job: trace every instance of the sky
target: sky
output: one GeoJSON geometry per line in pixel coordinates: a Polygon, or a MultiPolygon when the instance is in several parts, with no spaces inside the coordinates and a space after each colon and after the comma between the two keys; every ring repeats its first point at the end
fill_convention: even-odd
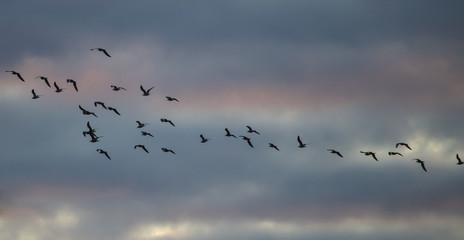
{"type": "Polygon", "coordinates": [[[0,8],[0,240],[65,240],[250,239],[312,239],[321,240],[344,239],[464,239],[464,165],[457,165],[456,153],[464,156],[464,44],[462,1],[399,0],[305,1],[262,0],[250,1],[2,1],[0,8]],[[95,130],[100,142],[93,143],[81,133],[87,130],[87,121],[95,130]],[[45,76],[65,89],[57,93],[36,76],[45,76]],[[225,137],[225,127],[233,134],[250,137],[253,149],[242,138],[225,137]],[[121,116],[93,104],[100,101],[119,110],[121,116]],[[146,89],[154,87],[149,96],[142,96],[141,85],[146,89]],[[363,155],[360,151],[374,151],[378,159],[363,155]],[[91,48],[105,48],[112,57],[107,56],[91,48]],[[172,120],[176,127],[160,122],[161,117],[172,120]],[[76,80],[79,91],[75,91],[67,79],[76,80]],[[84,115],[78,105],[99,116],[84,115]],[[111,85],[124,87],[127,91],[112,91],[111,85]],[[426,172],[413,159],[424,160],[426,172]],[[307,147],[298,149],[297,135],[307,147]],[[408,143],[412,150],[395,145],[400,142],[408,143]],[[11,74],[10,69],[19,72],[25,81],[11,74]],[[326,150],[338,149],[343,159],[326,150]],[[152,133],[153,137],[141,136],[141,130],[152,133]],[[247,133],[247,125],[261,133],[247,133]],[[110,160],[96,150],[107,150],[110,160]],[[149,153],[133,146],[144,144],[149,153]],[[32,88],[41,97],[32,100],[32,88]],[[280,151],[270,148],[267,143],[275,143],[280,151]],[[176,154],[162,152],[161,148],[172,149],[176,154]],[[201,144],[200,133],[210,140],[201,144]],[[176,97],[180,102],[166,100],[166,96],[176,97]],[[136,120],[147,124],[138,130],[136,120]],[[388,156],[391,151],[404,155],[388,156]]]}

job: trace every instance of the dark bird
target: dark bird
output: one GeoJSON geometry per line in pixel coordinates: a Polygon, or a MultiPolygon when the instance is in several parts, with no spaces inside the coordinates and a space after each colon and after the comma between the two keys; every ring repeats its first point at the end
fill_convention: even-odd
{"type": "Polygon", "coordinates": [[[90,142],[95,143],[95,142],[99,142],[99,138],[104,137],[102,136],[97,136],[94,134],[90,134],[91,138],[90,142]]]}
{"type": "Polygon", "coordinates": [[[143,96],[149,96],[150,94],[150,92],[154,87],[149,88],[151,89],[145,90],[142,85],[140,85],[140,88],[143,93],[143,96]]]}
{"type": "Polygon", "coordinates": [[[225,128],[226,134],[225,136],[230,137],[238,138],[233,134],[231,134],[229,130],[227,129],[229,128],[225,128]]]}
{"type": "Polygon", "coordinates": [[[426,170],[424,161],[423,161],[419,159],[413,159],[413,161],[417,161],[416,162],[421,164],[422,169],[426,172],[428,171],[426,170]]]}
{"type": "Polygon", "coordinates": [[[456,157],[458,161],[457,165],[461,165],[464,164],[464,162],[462,162],[459,156],[459,154],[456,154],[456,157]]]}
{"type": "Polygon", "coordinates": [[[143,131],[141,131],[141,134],[144,136],[149,136],[154,137],[151,133],[143,131]]]}
{"type": "Polygon", "coordinates": [[[175,127],[174,123],[170,120],[163,118],[159,119],[161,120],[161,122],[165,123],[169,123],[173,126],[175,127]]]}
{"type": "Polygon", "coordinates": [[[38,95],[36,94],[34,89],[31,90],[33,91],[31,91],[33,95],[32,98],[33,99],[37,99],[42,95],[38,95]]]}
{"type": "Polygon", "coordinates": [[[201,143],[207,143],[205,142],[209,141],[209,139],[204,137],[201,133],[200,135],[201,139],[201,143]]]}
{"type": "Polygon", "coordinates": [[[278,151],[280,151],[278,147],[272,143],[269,143],[269,147],[276,149],[278,151]]]}
{"type": "Polygon", "coordinates": [[[141,123],[140,121],[136,121],[138,125],[137,128],[142,128],[147,125],[149,124],[147,123],[141,123]]]}
{"type": "Polygon", "coordinates": [[[251,139],[249,137],[243,136],[238,136],[240,137],[244,140],[246,140],[249,146],[253,148],[254,148],[254,147],[251,142],[251,139]]]}
{"type": "Polygon", "coordinates": [[[173,97],[166,96],[166,99],[169,101],[175,101],[179,102],[179,100],[173,97]]]}
{"type": "Polygon", "coordinates": [[[95,131],[96,131],[95,129],[91,127],[90,123],[88,120],[87,125],[88,131],[83,131],[83,134],[85,138],[87,134],[92,135],[90,136],[95,135],[95,131]]]}
{"type": "Polygon", "coordinates": [[[305,148],[307,144],[303,144],[299,135],[298,134],[297,140],[299,144],[299,146],[297,147],[301,148],[305,148]]]}
{"type": "Polygon", "coordinates": [[[110,161],[111,159],[107,152],[101,149],[97,149],[97,152],[101,153],[99,154],[104,154],[110,161]]]}
{"type": "Polygon", "coordinates": [[[329,153],[335,154],[342,158],[343,158],[342,154],[340,152],[333,149],[328,149],[326,150],[331,152],[329,153]]]}
{"type": "Polygon", "coordinates": [[[144,145],[136,145],[135,144],[134,149],[138,148],[142,148],[146,153],[150,153],[149,152],[145,147],[144,145]]]}
{"type": "Polygon", "coordinates": [[[172,152],[170,153],[176,154],[173,150],[165,148],[161,148],[163,152],[167,152],[165,153],[170,152],[172,152]]]}
{"type": "Polygon", "coordinates": [[[403,156],[401,153],[397,152],[388,152],[388,155],[391,156],[398,155],[403,156]]]}
{"type": "Polygon", "coordinates": [[[17,76],[21,81],[25,82],[25,81],[21,75],[21,74],[15,71],[8,70],[10,71],[4,71],[6,72],[10,72],[12,74],[17,76]]]}
{"type": "Polygon", "coordinates": [[[249,129],[248,130],[247,132],[250,133],[255,133],[259,135],[260,135],[260,133],[253,129],[249,126],[245,126],[249,129]]]}
{"type": "Polygon", "coordinates": [[[86,115],[92,115],[96,117],[98,116],[93,112],[91,112],[81,107],[83,106],[79,105],[79,109],[82,110],[83,114],[86,115]]]}
{"type": "Polygon", "coordinates": [[[39,78],[44,81],[45,81],[46,85],[51,88],[51,86],[49,82],[47,77],[42,76],[38,76],[37,78],[36,76],[36,79],[39,78]]]}
{"type": "Polygon", "coordinates": [[[412,150],[407,143],[400,143],[402,142],[398,143],[397,142],[396,147],[397,149],[399,145],[400,147],[400,145],[405,147],[409,149],[410,150],[412,150]]]}
{"type": "Polygon", "coordinates": [[[122,90],[128,91],[123,87],[116,86],[114,85],[109,86],[111,87],[113,91],[117,91],[122,90]]]}
{"type": "Polygon", "coordinates": [[[107,108],[104,103],[99,101],[95,101],[94,104],[94,105],[96,108],[98,104],[99,105],[103,107],[104,109],[108,109],[107,108]]]}
{"type": "Polygon", "coordinates": [[[64,88],[59,88],[56,82],[54,82],[54,87],[56,88],[55,92],[59,93],[62,92],[64,88]]]}
{"type": "Polygon", "coordinates": [[[367,152],[359,151],[362,153],[367,156],[371,156],[377,161],[379,160],[376,158],[376,154],[372,152],[367,152]]]}
{"type": "Polygon", "coordinates": [[[108,107],[107,109],[114,112],[118,115],[119,115],[121,114],[117,111],[118,110],[112,107],[108,107]]]}
{"type": "Polygon", "coordinates": [[[99,48],[94,48],[90,49],[91,51],[96,50],[97,50],[104,53],[107,57],[111,57],[106,50],[107,49],[99,48]]]}
{"type": "Polygon", "coordinates": [[[67,79],[66,82],[68,83],[72,83],[74,88],[76,91],[77,93],[78,91],[77,84],[75,80],[71,79],[67,79]]]}

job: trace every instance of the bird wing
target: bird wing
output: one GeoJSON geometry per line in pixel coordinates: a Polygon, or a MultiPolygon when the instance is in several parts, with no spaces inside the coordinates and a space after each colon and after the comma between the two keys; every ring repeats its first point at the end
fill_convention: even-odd
{"type": "Polygon", "coordinates": [[[175,124],[170,120],[168,120],[168,121],[171,125],[175,127],[175,124]]]}
{"type": "Polygon", "coordinates": [[[111,160],[111,159],[107,152],[105,151],[103,152],[108,159],[111,160]]]}
{"type": "Polygon", "coordinates": [[[298,142],[301,146],[303,144],[300,138],[300,136],[298,136],[297,139],[298,142]]]}
{"type": "Polygon", "coordinates": [[[57,89],[55,90],[59,90],[59,88],[56,82],[54,82],[54,87],[57,89]]]}
{"type": "Polygon", "coordinates": [[[248,143],[250,147],[254,148],[254,147],[251,142],[250,139],[247,139],[247,143],[248,143]]]}
{"type": "Polygon", "coordinates": [[[152,87],[146,91],[147,93],[147,94],[155,87],[152,87]]]}
{"type": "Polygon", "coordinates": [[[22,76],[18,73],[16,73],[17,77],[24,82],[25,82],[25,81],[22,76]]]}
{"type": "Polygon", "coordinates": [[[459,154],[456,154],[456,157],[458,161],[458,163],[462,162],[460,156],[459,158],[459,154]]]}
{"type": "Polygon", "coordinates": [[[78,91],[78,90],[76,81],[72,81],[74,87],[76,91],[77,93],[78,91]]]}
{"type": "Polygon", "coordinates": [[[421,163],[421,166],[424,171],[427,172],[427,170],[426,170],[424,161],[419,162],[421,163]]]}
{"type": "Polygon", "coordinates": [[[140,87],[141,91],[145,94],[147,93],[141,84],[140,87]]]}
{"type": "Polygon", "coordinates": [[[102,50],[102,51],[106,56],[111,57],[105,49],[102,50]]]}

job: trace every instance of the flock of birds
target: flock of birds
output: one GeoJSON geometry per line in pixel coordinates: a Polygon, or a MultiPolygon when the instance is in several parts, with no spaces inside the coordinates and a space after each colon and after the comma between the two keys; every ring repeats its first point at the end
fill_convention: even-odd
{"type": "MultiPolygon", "coordinates": [[[[87,121],[87,130],[83,131],[84,138],[85,137],[89,136],[91,143],[99,142],[102,136],[97,136],[96,129],[91,126],[90,121],[87,121]]],[[[225,127],[225,137],[240,138],[247,142],[250,148],[254,148],[251,138],[243,135],[237,136],[231,133],[229,129],[225,127]]],[[[106,110],[112,111],[119,116],[120,114],[116,108],[107,106],[102,101],[94,101],[94,107],[100,107],[106,110]]],[[[155,88],[153,87],[146,89],[140,84],[140,89],[142,93],[142,96],[150,96],[150,92],[155,88]]],[[[99,117],[95,113],[86,109],[79,105],[79,108],[84,115],[91,115],[95,117],[99,117]]],[[[378,159],[375,152],[367,151],[359,151],[366,156],[371,156],[376,162],[378,159]]],[[[75,91],[79,92],[76,80],[71,79],[67,79],[66,83],[72,84],[75,91]]],[[[395,145],[396,149],[400,147],[409,149],[412,152],[412,148],[406,143],[400,142],[395,145]]],[[[19,72],[11,70],[7,71],[13,75],[14,75],[22,81],[25,82],[25,80],[19,72]]],[[[95,151],[105,156],[107,159],[112,160],[108,152],[99,148],[95,151]]],[[[107,57],[111,57],[107,50],[102,48],[92,48],[91,51],[97,50],[102,53],[107,57]]],[[[297,137],[298,148],[303,148],[307,147],[308,143],[303,143],[299,135],[297,137]]],[[[412,160],[418,163],[425,172],[427,172],[424,161],[416,158],[412,160]]],[[[51,85],[47,77],[43,76],[37,76],[36,79],[40,79],[44,81],[47,86],[51,89],[51,85]]],[[[57,82],[52,83],[56,93],[61,93],[65,89],[58,86],[57,82]]],[[[327,149],[328,152],[342,158],[344,157],[339,151],[332,149],[327,149]]],[[[133,149],[140,149],[147,153],[149,153],[145,145],[137,144],[133,149]]],[[[109,87],[114,91],[120,91],[122,90],[127,91],[124,87],[112,85],[109,87]]],[[[254,129],[250,126],[246,126],[248,130],[247,133],[261,135],[258,131],[254,129]]],[[[176,126],[170,119],[162,118],[159,120],[164,123],[168,123],[174,127],[176,126]]],[[[204,137],[204,134],[200,134],[200,143],[206,143],[211,139],[204,137]]],[[[143,123],[139,121],[136,121],[138,129],[144,128],[149,123],[143,123]]],[[[162,147],[161,150],[166,153],[177,154],[171,149],[162,147]]],[[[388,152],[388,156],[403,156],[403,154],[399,152],[388,152]]],[[[32,91],[32,99],[38,99],[42,95],[38,95],[33,88],[32,91]]],[[[456,153],[457,165],[463,165],[464,163],[458,154],[456,153]]],[[[141,131],[142,136],[154,137],[153,134],[146,131],[141,131]]],[[[280,151],[280,150],[274,143],[268,143],[270,148],[280,151]]],[[[173,97],[166,96],[167,101],[174,101],[179,102],[179,100],[173,97]]]]}

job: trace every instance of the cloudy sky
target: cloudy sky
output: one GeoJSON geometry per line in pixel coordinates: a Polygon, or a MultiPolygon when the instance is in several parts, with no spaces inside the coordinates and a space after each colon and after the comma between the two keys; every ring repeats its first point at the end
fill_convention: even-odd
{"type": "Polygon", "coordinates": [[[457,166],[456,153],[464,154],[464,35],[462,28],[464,4],[460,1],[290,1],[270,0],[240,1],[1,1],[0,6],[0,182],[0,240],[64,240],[257,239],[464,239],[464,166],[457,166]],[[88,120],[101,138],[96,144],[83,136],[88,120]],[[36,76],[44,76],[66,89],[57,94],[36,76]],[[255,148],[250,148],[245,140],[225,137],[226,126],[233,134],[249,136],[255,148]],[[100,101],[119,110],[121,116],[92,104],[100,101]],[[141,135],[136,120],[149,124],[142,129],[153,134],[154,138],[141,135]],[[98,117],[82,115],[79,105],[95,113],[98,117]],[[150,96],[142,96],[139,86],[153,89],[150,96]],[[74,79],[80,89],[77,93],[65,79],[74,79]],[[377,153],[378,161],[359,152],[370,151],[377,153]],[[423,171],[414,158],[423,159],[428,172],[423,171]],[[112,92],[110,85],[125,87],[127,91],[112,92]],[[90,48],[106,48],[112,58],[90,48]],[[394,146],[399,142],[407,142],[413,150],[394,146]],[[298,134],[309,147],[298,148],[298,134]],[[133,147],[138,144],[146,145],[149,154],[133,147]],[[344,154],[342,159],[326,150],[335,149],[344,154]],[[161,117],[172,120],[176,127],[160,122],[161,117]],[[106,149],[112,160],[99,153],[95,149],[106,149]],[[7,70],[20,72],[25,82],[11,74],[7,70]],[[247,124],[262,134],[247,133],[247,124]],[[168,102],[164,96],[176,97],[180,102],[168,102]],[[200,144],[200,133],[211,140],[200,144]],[[388,156],[389,151],[401,152],[403,156],[388,156]],[[162,147],[174,150],[176,154],[162,152],[162,147]],[[41,96],[32,100],[32,88],[41,96]],[[281,151],[267,147],[272,141],[281,151]]]}

